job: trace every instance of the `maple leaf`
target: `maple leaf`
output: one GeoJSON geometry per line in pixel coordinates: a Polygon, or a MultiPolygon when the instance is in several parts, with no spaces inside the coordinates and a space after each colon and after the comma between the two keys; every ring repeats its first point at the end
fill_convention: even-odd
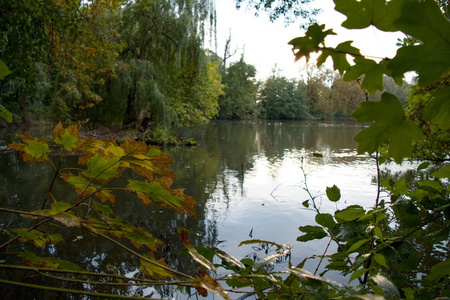
{"type": "Polygon", "coordinates": [[[338,70],[341,75],[348,69],[350,68],[350,64],[347,60],[347,54],[355,56],[360,56],[361,54],[358,48],[351,46],[352,41],[347,41],[339,44],[335,49],[329,48],[323,48],[322,53],[319,57],[317,61],[317,66],[319,67],[325,62],[328,57],[332,57],[334,70],[338,70]]]}
{"type": "Polygon", "coordinates": [[[50,217],[54,220],[63,224],[68,227],[79,227],[82,223],[81,219],[69,211],[73,206],[69,203],[58,201],[56,201],[52,204],[50,209],[35,211],[35,213],[44,214],[50,217]]]}
{"type": "Polygon", "coordinates": [[[344,81],[350,81],[359,79],[360,77],[364,75],[363,82],[362,80],[361,88],[366,89],[370,94],[374,94],[378,90],[383,90],[383,74],[388,73],[387,66],[384,61],[378,64],[375,61],[367,59],[363,57],[354,57],[355,65],[351,66],[346,72],[344,76],[344,81]]]}
{"type": "Polygon", "coordinates": [[[74,188],[76,193],[82,196],[94,195],[98,198],[103,202],[110,201],[114,203],[115,201],[115,197],[113,193],[109,190],[105,189],[98,185],[93,183],[85,178],[81,175],[76,176],[69,172],[61,175],[62,179],[71,184],[74,188]]]}
{"type": "Polygon", "coordinates": [[[72,125],[65,129],[63,127],[60,121],[55,127],[52,133],[53,140],[55,143],[63,146],[65,150],[70,151],[71,151],[77,147],[79,132],[78,128],[76,126],[72,125]]]}
{"type": "Polygon", "coordinates": [[[105,158],[100,156],[96,153],[86,162],[87,169],[81,173],[86,177],[97,180],[102,182],[106,182],[112,178],[117,177],[119,174],[118,167],[119,169],[120,163],[119,165],[120,157],[118,156],[109,157],[105,158]]]}
{"type": "Polygon", "coordinates": [[[176,190],[172,191],[165,188],[159,182],[155,181],[151,182],[146,181],[130,180],[126,190],[136,193],[138,197],[144,204],[149,205],[153,201],[163,206],[168,206],[172,208],[181,214],[185,214],[186,213],[192,215],[196,213],[193,208],[193,204],[194,205],[189,197],[184,197],[176,190]]]}
{"type": "Polygon", "coordinates": [[[403,1],[399,17],[394,20],[395,25],[404,33],[413,36],[423,42],[419,45],[403,47],[399,50],[389,66],[395,75],[409,71],[416,71],[419,75],[419,85],[424,86],[431,84],[450,71],[450,24],[435,1],[403,1]]]}
{"type": "Polygon", "coordinates": [[[446,129],[450,128],[450,115],[449,117],[450,111],[450,87],[447,87],[440,89],[426,107],[424,118],[425,120],[432,121],[438,124],[442,129],[446,129]]]}
{"type": "Polygon", "coordinates": [[[345,15],[347,18],[342,24],[343,27],[350,29],[362,29],[374,25],[379,29],[385,31],[398,31],[398,27],[394,26],[392,21],[399,17],[401,8],[398,1],[393,1],[387,2],[384,0],[335,0],[335,9],[345,15]]]}
{"type": "Polygon", "coordinates": [[[169,271],[166,270],[170,268],[169,267],[165,262],[163,258],[158,260],[156,260],[153,254],[154,253],[147,253],[145,256],[148,260],[153,261],[156,263],[152,263],[146,260],[142,259],[140,259],[140,264],[141,262],[140,268],[145,275],[155,279],[163,280],[174,277],[173,276],[169,271]],[[167,269],[160,267],[163,266],[167,267],[167,269]]]}
{"type": "Polygon", "coordinates": [[[316,23],[310,26],[309,26],[305,36],[303,37],[298,37],[291,40],[288,44],[293,46],[293,50],[297,61],[303,57],[308,61],[311,53],[316,52],[321,50],[321,46],[324,46],[325,37],[329,35],[336,35],[331,29],[324,31],[325,25],[319,25],[316,23]]]}
{"type": "Polygon", "coordinates": [[[38,247],[44,247],[47,243],[51,243],[55,244],[64,240],[60,234],[48,234],[44,232],[37,230],[34,229],[30,230],[23,228],[17,228],[10,231],[14,232],[18,237],[19,235],[19,240],[23,242],[32,241],[35,246],[38,247]]]}
{"type": "Polygon", "coordinates": [[[403,107],[398,99],[393,95],[386,92],[382,94],[382,98],[380,102],[364,102],[352,115],[359,122],[373,122],[370,126],[359,133],[354,138],[358,143],[357,151],[361,154],[366,152],[371,153],[376,152],[384,143],[389,142],[388,156],[393,157],[399,164],[406,157],[412,154],[412,142],[423,139],[424,137],[420,129],[411,121],[405,118],[403,107]]]}

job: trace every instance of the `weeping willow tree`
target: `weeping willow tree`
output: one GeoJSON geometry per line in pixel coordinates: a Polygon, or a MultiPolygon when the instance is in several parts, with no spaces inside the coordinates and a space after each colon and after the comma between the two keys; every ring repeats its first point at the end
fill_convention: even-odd
{"type": "Polygon", "coordinates": [[[141,0],[128,3],[121,12],[121,23],[120,32],[124,46],[117,67],[117,77],[111,80],[108,99],[109,102],[122,109],[122,120],[125,125],[134,123],[138,125],[165,126],[177,124],[186,125],[192,125],[204,122],[217,113],[217,100],[221,91],[220,78],[217,69],[211,66],[203,48],[204,40],[208,33],[213,32],[215,27],[215,10],[214,2],[210,0],[199,0],[195,1],[181,0],[165,0],[161,1],[141,0]],[[196,115],[194,119],[188,115],[196,115]]]}

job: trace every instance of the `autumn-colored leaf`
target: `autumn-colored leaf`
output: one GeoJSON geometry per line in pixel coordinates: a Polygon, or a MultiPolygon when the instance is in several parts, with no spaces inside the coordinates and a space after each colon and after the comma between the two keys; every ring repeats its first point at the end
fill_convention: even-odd
{"type": "Polygon", "coordinates": [[[47,143],[44,138],[38,140],[30,136],[20,135],[19,134],[19,138],[24,142],[22,143],[18,143],[14,141],[7,146],[12,149],[18,151],[23,152],[23,158],[24,162],[36,162],[43,163],[48,160],[48,154],[51,152],[47,143]]]}
{"type": "Polygon", "coordinates": [[[44,247],[47,243],[51,243],[55,244],[59,242],[63,241],[63,239],[61,235],[56,233],[50,234],[34,229],[30,230],[22,228],[18,228],[16,229],[12,229],[11,232],[15,233],[18,237],[19,235],[19,240],[23,242],[32,241],[35,246],[38,247],[44,247]]]}
{"type": "Polygon", "coordinates": [[[61,175],[62,179],[71,184],[74,188],[76,193],[83,196],[94,195],[99,198],[103,202],[110,201],[114,203],[115,201],[115,197],[113,193],[109,190],[105,189],[98,185],[93,183],[82,176],[81,175],[77,176],[69,172],[61,175]]]}
{"type": "Polygon", "coordinates": [[[165,269],[161,267],[160,266],[160,265],[165,266],[169,268],[163,259],[156,260],[153,254],[154,253],[148,253],[144,256],[148,259],[152,261],[155,261],[155,265],[143,259],[140,259],[140,264],[141,262],[140,268],[145,275],[149,277],[154,279],[165,280],[173,277],[172,274],[165,269]]]}
{"type": "Polygon", "coordinates": [[[78,137],[79,135],[79,131],[77,127],[73,125],[69,126],[68,128],[64,129],[61,123],[62,122],[58,123],[53,131],[52,136],[55,143],[63,146],[65,150],[70,151],[74,150],[77,146],[78,137]]]}
{"type": "Polygon", "coordinates": [[[165,188],[157,181],[150,182],[148,181],[142,181],[134,180],[130,179],[127,188],[130,191],[136,193],[138,197],[144,204],[149,205],[152,201],[157,203],[163,206],[169,206],[181,214],[186,214],[195,215],[195,211],[193,207],[196,204],[192,202],[192,198],[186,196],[179,190],[169,190],[165,188]]]}
{"type": "Polygon", "coordinates": [[[99,156],[96,152],[86,163],[87,169],[81,173],[86,177],[97,180],[102,182],[106,182],[111,179],[117,177],[119,173],[118,169],[120,165],[119,163],[120,159],[120,156],[104,157],[99,156]]]}
{"type": "Polygon", "coordinates": [[[52,257],[44,257],[38,256],[34,253],[27,251],[17,253],[18,257],[22,258],[28,266],[29,265],[35,267],[51,268],[64,270],[71,271],[80,271],[84,269],[75,264],[71,262],[59,259],[52,257]]]}
{"type": "Polygon", "coordinates": [[[201,269],[199,269],[198,274],[198,276],[201,282],[201,286],[206,289],[219,296],[220,296],[225,299],[230,299],[227,293],[223,288],[218,282],[218,281],[210,276],[205,270],[201,269]]]}
{"type": "Polygon", "coordinates": [[[195,261],[196,261],[209,270],[210,270],[215,273],[217,272],[215,267],[213,263],[212,263],[203,256],[200,254],[198,252],[192,245],[189,239],[188,232],[184,227],[181,231],[180,237],[188,252],[195,261]]]}

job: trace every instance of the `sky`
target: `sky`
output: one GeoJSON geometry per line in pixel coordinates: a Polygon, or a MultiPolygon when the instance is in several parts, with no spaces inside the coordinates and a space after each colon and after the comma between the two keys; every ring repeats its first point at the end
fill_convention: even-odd
{"type": "MultiPolygon", "coordinates": [[[[255,66],[257,70],[257,79],[263,80],[270,76],[275,68],[279,70],[279,74],[291,78],[302,78],[307,62],[303,59],[295,63],[292,47],[287,44],[291,39],[304,35],[305,31],[300,28],[301,19],[285,28],[283,20],[278,20],[272,24],[262,11],[258,17],[254,16],[255,11],[243,4],[241,10],[236,10],[234,0],[216,0],[217,20],[217,53],[222,56],[226,39],[231,33],[231,49],[238,49],[237,53],[228,61],[238,61],[243,53],[245,62],[255,66]]],[[[335,46],[340,43],[349,40],[355,41],[352,45],[360,49],[362,54],[377,57],[395,57],[397,39],[402,37],[400,33],[392,33],[382,32],[374,28],[369,28],[362,30],[347,30],[339,25],[347,18],[340,13],[334,10],[334,4],[332,0],[315,0],[315,7],[320,7],[323,11],[317,18],[318,23],[326,25],[325,29],[332,29],[338,35],[329,37],[325,40],[326,46],[335,46]]],[[[331,69],[331,61],[325,65],[331,69]]]]}

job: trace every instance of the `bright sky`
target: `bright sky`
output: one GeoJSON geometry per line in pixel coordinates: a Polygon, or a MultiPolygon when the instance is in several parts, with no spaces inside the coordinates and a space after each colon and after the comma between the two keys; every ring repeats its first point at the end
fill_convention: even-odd
{"type": "MultiPolygon", "coordinates": [[[[238,48],[238,52],[233,57],[231,61],[239,60],[242,53],[246,62],[255,66],[258,72],[257,79],[264,79],[272,74],[272,70],[275,66],[281,70],[281,74],[289,78],[299,78],[306,65],[305,58],[295,63],[291,48],[287,43],[293,38],[304,35],[304,31],[299,28],[300,20],[286,28],[282,20],[271,23],[263,11],[258,18],[254,16],[254,11],[246,8],[245,3],[240,10],[235,10],[235,0],[216,0],[217,20],[217,30],[218,54],[222,57],[225,41],[231,31],[232,49],[238,48]]],[[[325,24],[327,29],[333,29],[337,36],[327,37],[326,46],[335,46],[340,43],[349,40],[355,41],[352,45],[360,49],[363,54],[378,57],[395,57],[397,38],[402,36],[398,33],[388,33],[379,31],[373,27],[363,30],[348,30],[339,26],[345,19],[344,15],[334,10],[334,4],[332,0],[316,0],[314,5],[324,10],[317,18],[319,24],[325,24]]],[[[331,63],[328,68],[332,68],[331,63]]]]}

